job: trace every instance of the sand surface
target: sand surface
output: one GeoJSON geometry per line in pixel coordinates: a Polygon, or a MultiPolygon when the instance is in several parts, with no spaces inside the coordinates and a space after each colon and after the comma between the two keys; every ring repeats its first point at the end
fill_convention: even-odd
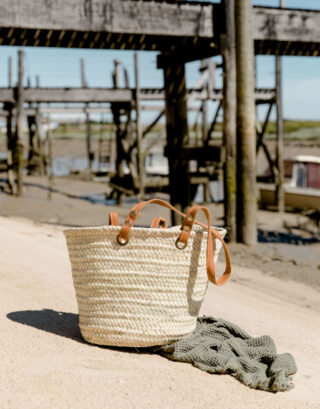
{"type": "Polygon", "coordinates": [[[286,393],[273,394],[249,389],[228,375],[209,375],[187,364],[172,362],[158,356],[89,345],[82,340],[77,325],[77,308],[66,247],[61,227],[45,225],[18,218],[0,217],[0,234],[1,238],[0,257],[0,335],[1,339],[0,360],[0,409],[88,408],[138,409],[169,408],[205,408],[242,409],[275,408],[288,409],[320,408],[320,299],[318,289],[287,279],[282,279],[264,274],[257,269],[234,266],[233,279],[221,289],[210,284],[202,309],[203,313],[227,319],[241,326],[254,336],[267,334],[273,337],[280,352],[291,352],[297,361],[298,371],[294,378],[295,389],[286,393]]]}

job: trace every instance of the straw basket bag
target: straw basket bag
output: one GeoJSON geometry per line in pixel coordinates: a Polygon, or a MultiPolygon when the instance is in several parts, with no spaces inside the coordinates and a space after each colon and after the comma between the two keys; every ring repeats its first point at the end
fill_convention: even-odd
{"type": "Polygon", "coordinates": [[[195,329],[198,314],[209,280],[220,286],[228,279],[231,272],[230,256],[223,239],[226,230],[210,228],[210,213],[206,207],[195,206],[185,215],[166,202],[159,199],[154,199],[134,205],[122,227],[118,225],[116,213],[110,214],[110,226],[76,228],[65,231],[79,311],[79,324],[83,338],[91,343],[103,345],[135,347],[142,347],[167,344],[182,337],[195,329]],[[182,225],[166,229],[165,219],[155,218],[150,228],[133,227],[142,208],[149,203],[161,205],[175,211],[184,217],[182,225]],[[222,245],[226,256],[226,269],[220,279],[216,281],[214,264],[222,245]],[[195,220],[198,210],[203,210],[207,220],[207,226],[195,220]]]}

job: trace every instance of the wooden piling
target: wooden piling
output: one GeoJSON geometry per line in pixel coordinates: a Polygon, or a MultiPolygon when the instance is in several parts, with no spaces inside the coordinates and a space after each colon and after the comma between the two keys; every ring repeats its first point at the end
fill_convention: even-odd
{"type": "Polygon", "coordinates": [[[54,183],[53,162],[52,142],[50,126],[50,115],[48,115],[47,120],[47,132],[46,136],[47,140],[48,152],[47,158],[49,168],[47,172],[48,178],[48,194],[47,196],[48,200],[52,200],[52,194],[54,183]]]}
{"type": "MultiPolygon", "coordinates": [[[[85,105],[86,127],[86,140],[87,150],[88,166],[90,171],[92,168],[92,162],[94,157],[92,143],[92,138],[90,122],[90,115],[88,110],[89,106],[88,102],[85,105]]],[[[86,79],[85,72],[85,65],[84,60],[82,57],[80,60],[81,78],[82,89],[83,88],[87,88],[88,86],[86,79]]]]}
{"type": "Polygon", "coordinates": [[[12,86],[12,58],[13,57],[9,56],[8,63],[8,88],[11,88],[12,86]]]}
{"type": "Polygon", "coordinates": [[[17,196],[22,196],[23,192],[23,164],[24,166],[23,155],[24,123],[24,110],[23,106],[24,102],[24,87],[23,83],[24,71],[24,51],[19,49],[18,54],[18,80],[16,98],[16,129],[14,143],[14,166],[16,177],[16,181],[17,187],[16,192],[17,196]]]}
{"type": "MultiPolygon", "coordinates": [[[[120,109],[118,104],[112,104],[112,108],[113,118],[116,130],[115,156],[116,158],[115,162],[116,174],[120,180],[124,177],[123,162],[124,155],[122,142],[121,121],[120,109]]],[[[114,90],[115,89],[119,88],[120,84],[120,60],[114,60],[114,70],[112,74],[114,90]]],[[[123,205],[124,193],[117,189],[117,201],[119,205],[123,205]]]]}
{"type": "MultiPolygon", "coordinates": [[[[282,98],[282,61],[280,56],[276,56],[276,65],[275,69],[276,73],[276,105],[277,119],[276,117],[277,125],[277,134],[276,157],[277,170],[276,179],[276,200],[277,208],[279,212],[283,212],[285,209],[285,200],[283,184],[284,182],[284,166],[283,162],[284,138],[283,121],[282,98]]],[[[284,0],[280,0],[280,7],[283,8],[284,6],[284,0]]]]}
{"type": "Polygon", "coordinates": [[[139,70],[139,66],[138,53],[135,53],[134,56],[135,78],[135,97],[136,119],[136,135],[137,157],[138,178],[139,184],[139,199],[141,200],[144,195],[144,166],[143,162],[142,141],[143,134],[142,131],[141,117],[140,94],[140,85],[139,70]]]}
{"type": "Polygon", "coordinates": [[[252,7],[251,0],[237,0],[235,3],[236,18],[237,70],[237,237],[238,241],[250,245],[256,244],[257,238],[256,214],[257,204],[256,177],[256,146],[254,87],[254,47],[252,35],[252,7]]]}
{"type": "MultiPolygon", "coordinates": [[[[201,145],[203,146],[207,138],[207,109],[208,89],[208,83],[206,82],[203,87],[203,88],[205,95],[202,100],[201,103],[202,120],[201,125],[202,142],[201,145]]],[[[201,67],[200,72],[202,72],[208,69],[207,61],[203,59],[201,62],[201,67]]]]}
{"type": "MultiPolygon", "coordinates": [[[[14,166],[13,157],[14,143],[12,129],[12,118],[13,104],[8,102],[5,106],[8,113],[6,121],[7,135],[7,170],[8,182],[9,190],[11,194],[15,194],[14,166]]],[[[10,55],[8,62],[8,89],[12,88],[12,58],[10,55]]]]}
{"type": "Polygon", "coordinates": [[[14,165],[13,155],[14,147],[14,143],[12,129],[12,113],[13,107],[11,103],[7,103],[6,106],[8,114],[6,119],[7,137],[7,167],[8,185],[10,193],[11,194],[15,194],[15,188],[14,165]]]}
{"type": "Polygon", "coordinates": [[[213,99],[214,95],[215,80],[215,76],[216,64],[212,58],[211,57],[208,61],[209,76],[208,81],[208,97],[209,99],[213,99]]]}
{"type": "MultiPolygon", "coordinates": [[[[169,58],[163,67],[164,73],[165,104],[166,110],[166,125],[167,137],[166,156],[168,157],[169,169],[169,188],[171,204],[184,212],[191,203],[190,181],[188,160],[183,155],[183,148],[187,142],[188,138],[187,103],[187,97],[185,79],[185,67],[183,62],[178,62],[173,57],[169,63],[169,58]]],[[[172,222],[178,225],[181,221],[181,217],[172,213],[172,222]]]]}
{"type": "Polygon", "coordinates": [[[42,130],[41,115],[39,107],[37,107],[36,110],[35,120],[36,134],[36,139],[38,156],[39,170],[40,176],[44,176],[46,173],[45,159],[43,149],[42,134],[42,130]]]}
{"type": "Polygon", "coordinates": [[[225,224],[228,229],[228,236],[230,241],[235,241],[237,236],[236,211],[237,188],[236,169],[236,136],[237,130],[236,121],[237,111],[236,60],[235,6],[235,0],[224,0],[226,33],[221,39],[221,43],[223,59],[223,139],[226,153],[225,157],[224,174],[224,210],[225,224]]]}
{"type": "Polygon", "coordinates": [[[35,119],[35,115],[28,115],[27,118],[28,128],[29,134],[28,155],[27,164],[28,174],[31,174],[34,169],[34,164],[35,166],[34,159],[35,155],[37,152],[37,150],[34,145],[34,138],[36,131],[35,119]]]}

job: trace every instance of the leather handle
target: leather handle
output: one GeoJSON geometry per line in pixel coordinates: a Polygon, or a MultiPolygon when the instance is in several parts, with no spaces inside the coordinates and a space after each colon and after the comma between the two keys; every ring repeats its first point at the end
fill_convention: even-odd
{"type": "Polygon", "coordinates": [[[109,225],[112,226],[118,226],[119,224],[118,213],[116,212],[110,212],[109,215],[109,225]]]}
{"type": "Polygon", "coordinates": [[[166,219],[165,219],[162,217],[157,217],[155,218],[154,218],[151,224],[151,228],[167,228],[167,224],[166,219]]]}
{"type": "Polygon", "coordinates": [[[207,207],[197,205],[190,208],[188,212],[185,217],[181,227],[181,232],[179,237],[176,243],[181,243],[186,244],[189,238],[194,223],[201,225],[208,230],[207,247],[207,271],[209,280],[213,283],[219,286],[224,284],[228,279],[231,273],[231,261],[227,259],[230,257],[229,252],[223,239],[221,235],[211,227],[211,218],[210,213],[207,207]],[[216,279],[214,258],[213,243],[213,230],[215,236],[221,241],[226,255],[226,269],[224,273],[218,280],[216,279]],[[207,226],[204,224],[199,222],[195,219],[197,214],[200,209],[204,213],[207,220],[207,226]],[[230,263],[230,268],[228,271],[228,266],[230,263]]]}
{"type": "Polygon", "coordinates": [[[229,278],[231,274],[231,259],[229,251],[222,237],[215,229],[210,226],[211,222],[211,218],[209,210],[203,206],[194,206],[185,214],[181,212],[170,204],[160,199],[151,199],[151,200],[138,203],[130,211],[123,225],[117,238],[118,243],[121,245],[127,245],[129,233],[141,211],[147,204],[158,204],[171,210],[185,218],[181,227],[182,231],[177,240],[176,244],[181,243],[183,244],[184,248],[187,244],[193,224],[194,223],[208,229],[207,246],[207,269],[208,279],[213,283],[219,286],[223,285],[229,278]],[[213,242],[213,237],[219,240],[222,244],[225,253],[226,265],[223,275],[217,280],[215,273],[213,242]],[[196,215],[199,210],[202,210],[206,217],[207,221],[207,225],[195,220],[196,215]]]}
{"type": "MultiPolygon", "coordinates": [[[[167,224],[166,219],[165,219],[162,217],[157,217],[153,219],[151,224],[151,228],[167,228],[167,224]]],[[[109,215],[109,225],[112,226],[119,226],[119,222],[118,213],[116,212],[110,212],[109,215]]]]}

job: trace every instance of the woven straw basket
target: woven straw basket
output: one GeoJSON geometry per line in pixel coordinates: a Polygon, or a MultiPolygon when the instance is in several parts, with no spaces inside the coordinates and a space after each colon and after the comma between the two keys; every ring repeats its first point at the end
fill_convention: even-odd
{"type": "Polygon", "coordinates": [[[208,277],[217,284],[222,284],[230,274],[230,264],[229,255],[222,238],[226,231],[222,229],[212,230],[213,234],[208,234],[208,229],[195,220],[196,211],[203,208],[195,205],[187,214],[183,225],[170,228],[147,228],[133,227],[136,218],[144,205],[152,202],[177,210],[170,205],[158,199],[140,203],[133,208],[122,227],[115,225],[98,227],[76,228],[65,231],[79,311],[79,324],[83,338],[90,343],[115,346],[142,347],[167,344],[184,336],[194,330],[199,310],[207,287],[208,277]],[[211,268],[223,244],[226,253],[227,265],[225,273],[217,282],[214,277],[210,277],[208,266],[208,249],[205,244],[210,245],[211,268]]]}

